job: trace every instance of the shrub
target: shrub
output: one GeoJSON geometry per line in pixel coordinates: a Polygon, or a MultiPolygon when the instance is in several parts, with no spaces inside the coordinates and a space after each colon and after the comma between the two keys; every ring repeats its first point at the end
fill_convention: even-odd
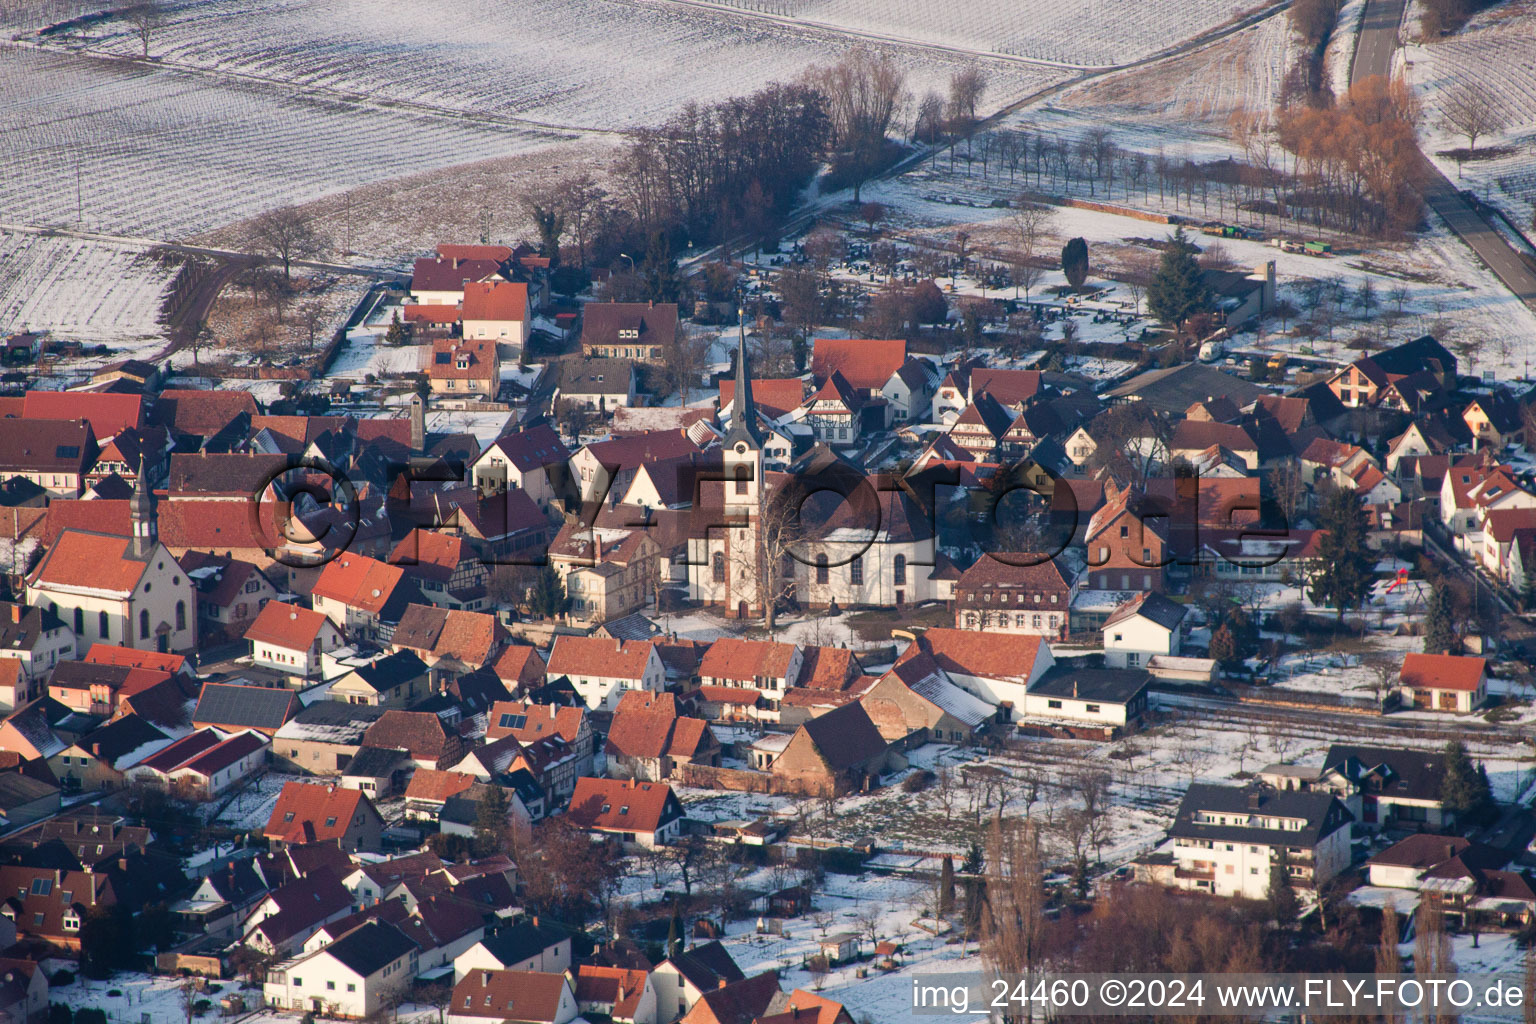
{"type": "Polygon", "coordinates": [[[67,969],[60,969],[49,976],[50,987],[55,988],[65,986],[72,984],[75,979],[75,974],[67,969]]]}
{"type": "Polygon", "coordinates": [[[54,1003],[49,1005],[47,1024],[72,1024],[73,1018],[73,1013],[70,1007],[66,1005],[54,1003]]]}
{"type": "Polygon", "coordinates": [[[913,773],[905,778],[902,783],[902,791],[910,794],[922,792],[930,786],[936,777],[932,771],[922,770],[913,773]]]}

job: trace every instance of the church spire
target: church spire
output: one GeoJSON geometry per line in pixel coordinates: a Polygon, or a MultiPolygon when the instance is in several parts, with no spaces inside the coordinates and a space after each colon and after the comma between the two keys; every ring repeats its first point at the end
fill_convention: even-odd
{"type": "Polygon", "coordinates": [[[134,494],[130,500],[130,515],[133,534],[131,548],[132,555],[139,558],[147,558],[153,549],[157,539],[156,511],[145,460],[142,452],[135,482],[134,494]]]}
{"type": "Polygon", "coordinates": [[[734,447],[738,441],[745,441],[751,449],[760,450],[763,446],[764,441],[758,422],[758,413],[752,396],[750,375],[747,364],[744,309],[738,309],[739,335],[735,374],[736,378],[733,400],[732,425],[723,442],[726,448],[734,447]]]}

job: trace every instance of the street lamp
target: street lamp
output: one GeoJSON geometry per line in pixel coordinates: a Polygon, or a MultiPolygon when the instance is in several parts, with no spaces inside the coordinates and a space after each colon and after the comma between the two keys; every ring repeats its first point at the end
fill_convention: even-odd
{"type": "Polygon", "coordinates": [[[630,273],[633,274],[636,272],[636,265],[634,259],[629,254],[620,252],[619,257],[628,260],[630,265],[630,273]]]}

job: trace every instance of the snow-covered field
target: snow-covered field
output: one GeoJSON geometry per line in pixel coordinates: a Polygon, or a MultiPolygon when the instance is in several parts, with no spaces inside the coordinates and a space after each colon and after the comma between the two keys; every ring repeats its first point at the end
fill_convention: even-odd
{"type": "MultiPolygon", "coordinates": [[[[609,131],[658,122],[688,102],[742,94],[771,82],[793,79],[807,66],[834,62],[847,48],[847,38],[701,5],[646,4],[622,0],[533,0],[512,7],[487,0],[444,0],[428,5],[395,5],[376,0],[301,0],[253,6],[240,0],[205,0],[176,6],[170,23],[157,33],[150,50],[160,63],[295,85],[337,98],[404,103],[431,109],[515,119],[578,130],[609,131]]],[[[1058,69],[990,60],[988,104],[1004,103],[1065,75],[1058,69]]],[[[912,88],[944,87],[954,71],[976,60],[968,54],[896,47],[912,88]]],[[[93,26],[68,44],[117,55],[138,56],[141,44],[120,21],[93,26]]],[[[1172,26],[1152,32],[1120,23],[1114,29],[1125,37],[1181,38],[1183,20],[1171,15],[1172,26]]],[[[1224,12],[1232,0],[1207,0],[1191,6],[1224,12]]],[[[1186,6],[1164,0],[1170,13],[1186,6]]]]}
{"type": "Polygon", "coordinates": [[[0,165],[0,218],[15,223],[74,226],[166,240],[215,227],[285,203],[312,199],[363,183],[465,160],[528,151],[553,135],[305,97],[260,83],[210,81],[204,76],[144,68],[65,53],[9,48],[0,64],[0,136],[8,140],[0,165]]]}
{"type": "Polygon", "coordinates": [[[1502,208],[1529,237],[1536,205],[1536,91],[1536,4],[1529,0],[1510,0],[1481,14],[1453,36],[1405,48],[1400,57],[1408,62],[1407,71],[1425,109],[1421,129],[1425,151],[1453,182],[1502,208]],[[1477,149],[1505,148],[1512,151],[1494,159],[1469,161],[1459,168],[1453,159],[1438,154],[1448,149],[1467,147],[1467,140],[1443,123],[1444,104],[1451,91],[1469,86],[1486,96],[1498,129],[1477,140],[1477,149]]]}
{"type": "Polygon", "coordinates": [[[143,247],[0,229],[0,334],[30,330],[48,330],[72,340],[135,349],[157,349],[164,344],[164,332],[159,320],[163,301],[178,269],[148,254],[143,247]]]}
{"type": "Polygon", "coordinates": [[[1155,0],[1138,4],[1132,0],[1095,0],[1067,5],[1040,0],[1002,3],[989,0],[715,0],[717,4],[804,23],[977,51],[1004,53],[1029,59],[1083,68],[1120,66],[1156,53],[1235,18],[1261,5],[1243,0],[1155,0]]]}

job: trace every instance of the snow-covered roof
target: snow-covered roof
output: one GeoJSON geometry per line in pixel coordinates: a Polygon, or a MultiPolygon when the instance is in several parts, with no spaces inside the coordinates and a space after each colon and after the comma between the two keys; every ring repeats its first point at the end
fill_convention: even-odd
{"type": "Polygon", "coordinates": [[[946,713],[973,728],[992,717],[996,710],[993,706],[966,692],[938,674],[930,674],[910,687],[912,691],[932,703],[946,713]]]}

